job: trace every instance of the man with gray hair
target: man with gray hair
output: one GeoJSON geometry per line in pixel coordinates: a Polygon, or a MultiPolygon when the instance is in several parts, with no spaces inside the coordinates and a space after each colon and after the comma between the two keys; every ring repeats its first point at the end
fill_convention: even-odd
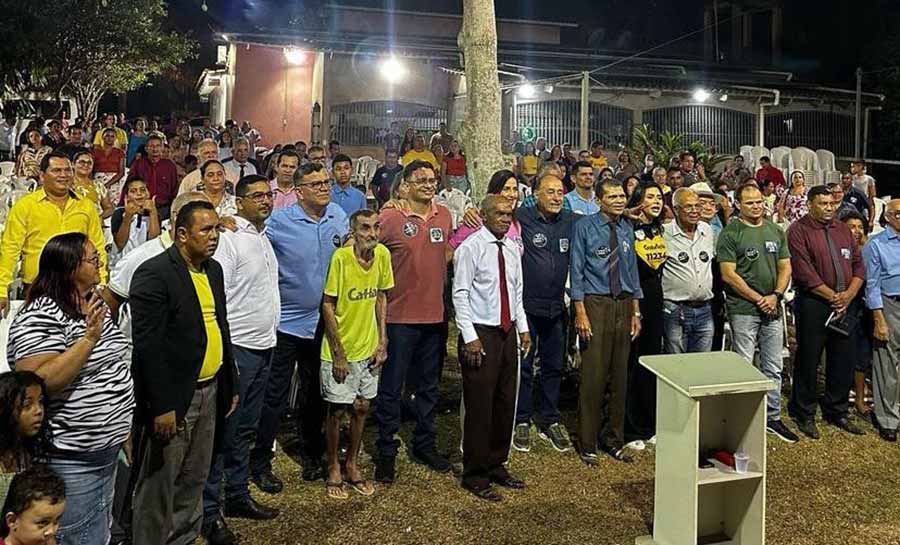
{"type": "Polygon", "coordinates": [[[506,235],[512,222],[513,212],[510,203],[496,195],[488,195],[481,203],[483,226],[458,247],[454,256],[453,300],[458,328],[465,344],[462,356],[463,389],[465,402],[465,413],[463,425],[463,487],[482,499],[493,502],[502,501],[502,496],[491,488],[493,483],[513,490],[524,488],[524,482],[510,475],[504,465],[508,457],[515,410],[519,355],[528,351],[531,342],[523,302],[523,280],[519,249],[506,235]]]}
{"type": "Polygon", "coordinates": [[[232,157],[223,161],[227,180],[236,185],[244,176],[259,174],[259,169],[256,163],[251,157],[251,146],[249,140],[245,137],[240,137],[234,140],[232,151],[232,157]]]}
{"type": "Polygon", "coordinates": [[[689,188],[680,188],[674,192],[673,199],[675,221],[665,224],[663,233],[666,245],[667,258],[662,272],[663,304],[663,314],[666,351],[671,354],[690,352],[706,352],[711,350],[714,328],[710,302],[713,297],[712,285],[713,281],[712,265],[715,254],[716,238],[710,225],[700,220],[700,199],[697,193],[689,188]]]}
{"type": "MultiPolygon", "coordinates": [[[[198,143],[198,165],[202,165],[209,161],[219,159],[218,153],[218,145],[213,139],[207,138],[198,143]]],[[[178,195],[191,191],[197,191],[202,182],[202,174],[198,168],[184,176],[179,186],[178,195]]]]}

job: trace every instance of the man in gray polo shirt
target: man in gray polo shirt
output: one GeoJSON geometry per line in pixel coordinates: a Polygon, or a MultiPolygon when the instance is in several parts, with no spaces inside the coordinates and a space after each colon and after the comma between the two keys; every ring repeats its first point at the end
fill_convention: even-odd
{"type": "Polygon", "coordinates": [[[700,220],[700,199],[696,192],[688,188],[679,188],[673,195],[675,221],[666,224],[663,233],[666,245],[667,258],[663,268],[662,283],[664,301],[663,312],[666,352],[673,354],[688,352],[704,352],[711,351],[714,327],[710,303],[713,296],[712,286],[713,280],[712,266],[715,255],[715,236],[710,225],[700,220]]]}

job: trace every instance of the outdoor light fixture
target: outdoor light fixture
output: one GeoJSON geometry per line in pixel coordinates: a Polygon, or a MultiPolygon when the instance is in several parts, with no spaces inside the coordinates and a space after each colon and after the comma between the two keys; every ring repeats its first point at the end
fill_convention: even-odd
{"type": "Polygon", "coordinates": [[[548,94],[552,94],[554,90],[554,86],[552,85],[546,85],[544,88],[544,92],[548,94]]]}
{"type": "Polygon", "coordinates": [[[537,91],[533,85],[529,83],[525,83],[518,88],[518,94],[520,98],[530,99],[536,96],[537,91]]]}
{"type": "Polygon", "coordinates": [[[392,56],[383,60],[380,65],[380,73],[384,79],[391,83],[396,83],[402,80],[406,76],[407,70],[403,63],[401,63],[396,57],[392,56]]]}
{"type": "Polygon", "coordinates": [[[300,49],[296,48],[284,48],[284,55],[287,62],[293,65],[299,65],[303,63],[306,56],[304,51],[300,49]]]}
{"type": "Polygon", "coordinates": [[[719,97],[720,102],[727,102],[728,98],[728,94],[724,93],[719,97]]]}
{"type": "Polygon", "coordinates": [[[704,89],[697,89],[693,94],[693,99],[698,102],[704,102],[709,99],[710,93],[704,89]]]}

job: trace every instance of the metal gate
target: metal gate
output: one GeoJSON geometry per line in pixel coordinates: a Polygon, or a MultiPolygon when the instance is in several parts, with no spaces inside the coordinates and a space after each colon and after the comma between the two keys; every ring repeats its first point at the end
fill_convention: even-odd
{"type": "Polygon", "coordinates": [[[855,121],[853,116],[833,112],[819,111],[796,111],[794,112],[770,114],[766,116],[765,143],[768,148],[778,146],[797,147],[804,146],[814,150],[825,149],[832,151],[838,157],[849,157],[854,155],[854,143],[855,121]]]}
{"type": "Polygon", "coordinates": [[[668,132],[685,135],[688,141],[700,140],[719,153],[736,154],[741,146],[754,141],[755,115],[720,107],[700,105],[685,105],[646,111],[643,114],[643,122],[658,132],[668,132]]]}
{"type": "MultiPolygon", "coordinates": [[[[520,104],[516,105],[514,127],[518,131],[526,127],[534,129],[535,135],[546,139],[549,146],[571,143],[576,149],[580,144],[580,101],[576,99],[563,99],[520,104]]],[[[632,122],[632,114],[630,110],[598,102],[589,102],[589,141],[602,141],[607,146],[627,145],[630,141],[632,122]]]]}
{"type": "Polygon", "coordinates": [[[421,104],[392,101],[367,101],[336,105],[330,108],[330,139],[334,139],[346,145],[380,145],[392,122],[399,122],[401,134],[409,127],[428,134],[438,130],[439,124],[447,122],[447,109],[421,104]]]}

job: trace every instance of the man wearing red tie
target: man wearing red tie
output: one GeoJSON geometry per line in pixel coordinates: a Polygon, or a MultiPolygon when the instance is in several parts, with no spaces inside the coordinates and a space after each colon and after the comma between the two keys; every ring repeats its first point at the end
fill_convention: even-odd
{"type": "Polygon", "coordinates": [[[496,195],[488,195],[482,202],[483,227],[467,239],[455,252],[453,296],[457,324],[465,344],[462,356],[463,392],[465,411],[463,429],[463,487],[482,499],[495,502],[502,500],[502,496],[492,488],[492,484],[514,489],[524,488],[524,482],[511,476],[503,464],[508,457],[515,411],[519,354],[527,352],[531,342],[522,297],[522,272],[519,251],[515,243],[505,237],[512,220],[512,206],[496,195]]]}

